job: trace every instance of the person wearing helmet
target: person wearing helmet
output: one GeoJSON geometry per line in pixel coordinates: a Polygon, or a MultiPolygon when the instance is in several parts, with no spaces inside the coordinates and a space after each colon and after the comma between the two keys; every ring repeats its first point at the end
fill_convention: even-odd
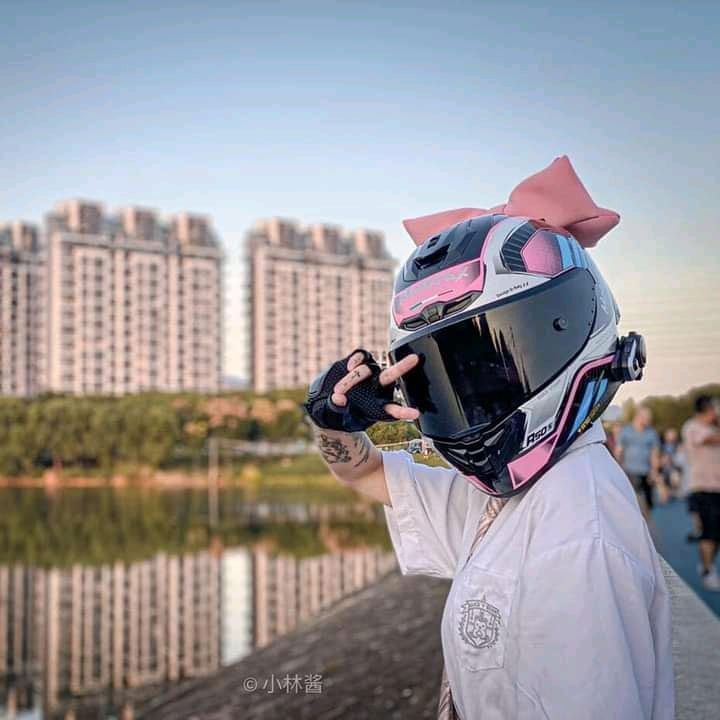
{"type": "Polygon", "coordinates": [[[617,216],[599,213],[565,157],[519,186],[502,209],[451,211],[405,223],[418,246],[397,275],[391,314],[389,366],[384,369],[362,348],[334,364],[311,384],[306,405],[322,455],[337,478],[383,504],[401,572],[453,579],[440,628],[446,667],[438,711],[440,718],[662,719],[674,717],[670,603],[658,557],[629,480],[607,450],[599,418],[623,382],[640,378],[646,358],[641,336],[618,337],[619,312],[613,296],[585,248],[617,222],[617,216]],[[378,452],[363,431],[378,420],[413,420],[451,468],[432,468],[416,463],[407,452],[378,452]],[[587,228],[603,216],[605,228],[587,228]],[[395,402],[396,382],[405,404],[395,402]],[[590,203],[585,217],[577,209],[590,203]]]}

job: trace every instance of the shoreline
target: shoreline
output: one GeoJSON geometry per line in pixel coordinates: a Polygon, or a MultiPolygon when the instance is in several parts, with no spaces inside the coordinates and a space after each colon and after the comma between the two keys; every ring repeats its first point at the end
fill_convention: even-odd
{"type": "MultiPolygon", "coordinates": [[[[60,490],[68,488],[102,489],[106,488],[171,489],[208,489],[210,482],[208,471],[156,470],[149,468],[132,468],[126,472],[116,472],[105,476],[98,474],[84,474],[78,471],[49,469],[39,475],[9,476],[0,476],[0,488],[37,488],[51,490],[60,490]]],[[[296,458],[254,458],[224,469],[215,479],[214,486],[218,488],[252,488],[263,482],[273,484],[306,486],[310,484],[318,488],[334,487],[337,483],[315,454],[296,458]],[[304,467],[303,458],[317,459],[317,466],[309,468],[304,467]]]]}
{"type": "MultiPolygon", "coordinates": [[[[206,490],[208,486],[208,480],[207,475],[180,475],[158,472],[149,477],[136,477],[121,475],[104,478],[81,476],[57,476],[47,473],[39,477],[22,477],[18,478],[0,477],[0,489],[44,489],[51,490],[74,489],[103,489],[107,488],[120,489],[130,488],[159,490],[198,489],[206,490]]],[[[249,484],[241,478],[235,478],[230,481],[220,479],[217,483],[217,488],[236,487],[245,487],[249,484]]]]}

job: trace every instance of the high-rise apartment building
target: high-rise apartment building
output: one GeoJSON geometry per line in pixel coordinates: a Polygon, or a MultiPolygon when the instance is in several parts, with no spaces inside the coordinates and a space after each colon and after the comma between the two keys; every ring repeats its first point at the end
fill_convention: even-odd
{"type": "Polygon", "coordinates": [[[43,384],[44,357],[43,328],[44,291],[43,276],[44,269],[43,258],[40,248],[37,227],[27,223],[17,222],[0,226],[0,395],[27,396],[36,393],[43,384]]]}
{"type": "Polygon", "coordinates": [[[387,349],[389,310],[393,284],[394,260],[387,254],[382,233],[362,229],[348,234],[333,226],[317,225],[305,228],[295,223],[275,218],[259,222],[247,236],[249,273],[250,337],[250,372],[253,389],[260,392],[306,384],[329,363],[362,346],[382,360],[387,349]]]}
{"type": "Polygon", "coordinates": [[[75,393],[127,393],[148,390],[176,391],[180,390],[217,391],[221,382],[223,346],[222,319],[222,251],[206,217],[181,214],[164,224],[152,210],[131,207],[109,216],[100,204],[74,200],[62,203],[47,218],[47,296],[48,340],[47,387],[53,391],[75,393]]]}

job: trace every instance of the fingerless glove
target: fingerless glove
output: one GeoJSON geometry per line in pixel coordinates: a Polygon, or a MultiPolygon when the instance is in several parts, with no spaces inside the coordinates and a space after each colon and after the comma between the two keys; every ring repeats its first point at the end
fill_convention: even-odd
{"type": "Polygon", "coordinates": [[[369,352],[358,348],[345,358],[332,364],[312,382],[304,408],[314,424],[321,428],[349,432],[363,431],[378,421],[394,421],[395,419],[383,410],[386,404],[393,402],[394,384],[381,385],[378,378],[382,369],[369,352]],[[348,374],[347,365],[350,357],[360,351],[364,357],[363,362],[371,369],[371,375],[350,389],[346,394],[348,401],[345,407],[335,405],[331,399],[334,386],[348,374]]]}

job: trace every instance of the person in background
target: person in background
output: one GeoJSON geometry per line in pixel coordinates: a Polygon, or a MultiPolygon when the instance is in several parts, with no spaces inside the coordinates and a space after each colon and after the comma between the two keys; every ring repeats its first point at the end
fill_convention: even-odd
{"type": "MultiPolygon", "coordinates": [[[[689,464],[684,443],[680,442],[675,456],[675,460],[680,474],[679,484],[677,496],[682,499],[687,499],[689,492],[689,477],[690,475],[689,464]]],[[[698,525],[698,535],[699,533],[699,523],[698,525]]],[[[687,541],[692,541],[689,537],[687,541]]],[[[698,538],[694,538],[696,541],[698,538]]]]}
{"type": "Polygon", "coordinates": [[[668,498],[673,499],[679,491],[680,485],[681,468],[679,458],[680,445],[678,431],[674,428],[667,428],[663,434],[660,462],[661,468],[661,475],[668,498]]]}
{"type": "Polygon", "coordinates": [[[615,450],[615,456],[627,474],[637,494],[642,513],[650,526],[651,520],[651,511],[653,507],[653,486],[660,467],[660,440],[657,432],[652,426],[652,413],[647,407],[641,406],[637,410],[631,423],[624,426],[621,431],[615,450]]]}
{"type": "Polygon", "coordinates": [[[691,473],[690,462],[684,444],[682,444],[678,455],[678,460],[683,470],[682,480],[683,496],[686,500],[688,513],[693,527],[686,537],[687,542],[692,543],[699,542],[702,532],[700,517],[695,506],[695,500],[690,489],[690,479],[691,473]]]}
{"type": "Polygon", "coordinates": [[[698,567],[705,589],[713,591],[720,591],[720,580],[715,563],[720,543],[720,430],[717,425],[719,415],[717,404],[708,395],[702,395],[695,400],[695,415],[684,425],[682,433],[690,469],[690,485],[689,510],[696,512],[700,519],[701,532],[699,539],[699,548],[700,562],[698,567]]]}

